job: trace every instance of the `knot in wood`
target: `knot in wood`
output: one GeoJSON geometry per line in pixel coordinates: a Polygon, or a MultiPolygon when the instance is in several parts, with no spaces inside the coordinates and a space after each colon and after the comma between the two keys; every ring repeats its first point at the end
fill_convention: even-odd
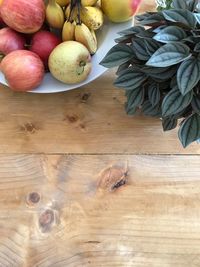
{"type": "Polygon", "coordinates": [[[39,127],[38,127],[34,124],[30,122],[26,123],[24,125],[20,126],[20,130],[23,132],[24,132],[28,133],[33,134],[39,130],[40,130],[39,127]]]}
{"type": "Polygon", "coordinates": [[[39,226],[42,232],[46,232],[50,231],[52,226],[55,221],[55,214],[53,210],[49,209],[46,210],[42,213],[40,214],[39,219],[39,226]]]}
{"type": "Polygon", "coordinates": [[[86,103],[90,97],[92,95],[89,93],[84,93],[81,97],[81,101],[82,103],[86,103]]]}
{"type": "Polygon", "coordinates": [[[99,184],[98,187],[105,190],[110,191],[114,191],[120,187],[126,184],[127,180],[127,171],[120,167],[110,167],[102,172],[100,178],[99,184]]]}
{"type": "Polygon", "coordinates": [[[36,204],[40,201],[41,197],[39,193],[35,192],[31,192],[33,193],[28,194],[27,199],[27,203],[28,205],[32,205],[36,204]]]}
{"type": "Polygon", "coordinates": [[[80,118],[76,115],[67,115],[67,118],[70,123],[74,123],[78,121],[79,119],[80,118]]]}

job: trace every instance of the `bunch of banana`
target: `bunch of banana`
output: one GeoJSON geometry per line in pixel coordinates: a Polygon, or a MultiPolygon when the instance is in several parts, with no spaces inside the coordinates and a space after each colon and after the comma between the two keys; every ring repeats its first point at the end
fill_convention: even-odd
{"type": "Polygon", "coordinates": [[[74,40],[83,44],[84,44],[92,55],[97,51],[97,40],[95,31],[99,29],[103,24],[104,20],[102,11],[100,7],[100,0],[49,0],[46,9],[46,18],[49,25],[53,28],[62,29],[62,40],[67,41],[74,40]]]}

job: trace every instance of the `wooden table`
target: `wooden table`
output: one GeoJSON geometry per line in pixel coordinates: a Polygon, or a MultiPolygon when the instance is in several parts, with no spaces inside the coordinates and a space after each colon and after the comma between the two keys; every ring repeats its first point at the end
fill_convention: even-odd
{"type": "Polygon", "coordinates": [[[177,138],[177,130],[163,134],[159,120],[142,117],[131,118],[126,115],[124,109],[124,91],[115,89],[112,85],[114,74],[110,71],[97,80],[81,89],[59,94],[46,95],[26,94],[16,94],[6,88],[0,87],[0,233],[0,266],[5,267],[101,267],[195,267],[200,266],[200,193],[200,145],[194,144],[184,151],[177,138]]]}
{"type": "Polygon", "coordinates": [[[200,267],[200,145],[194,144],[184,151],[179,142],[176,130],[168,133],[162,133],[160,120],[142,117],[128,117],[124,110],[124,92],[113,87],[114,72],[107,72],[104,76],[81,89],[59,94],[46,95],[26,94],[16,94],[4,87],[0,86],[0,233],[0,267],[185,267],[200,267]]]}

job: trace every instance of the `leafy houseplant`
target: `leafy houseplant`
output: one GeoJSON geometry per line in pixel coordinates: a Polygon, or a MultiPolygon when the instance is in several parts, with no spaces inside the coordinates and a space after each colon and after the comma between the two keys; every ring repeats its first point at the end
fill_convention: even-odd
{"type": "Polygon", "coordinates": [[[119,33],[119,38],[115,40],[117,44],[111,49],[100,64],[108,68],[110,68],[118,66],[117,77],[114,84],[117,87],[125,89],[127,98],[126,110],[129,115],[133,115],[140,111],[147,115],[162,118],[162,123],[164,131],[174,129],[177,125],[180,118],[179,138],[184,148],[200,138],[200,15],[197,11],[198,0],[173,0],[169,10],[166,9],[155,12],[147,12],[141,15],[136,16],[139,26],[135,26],[119,33]]]}

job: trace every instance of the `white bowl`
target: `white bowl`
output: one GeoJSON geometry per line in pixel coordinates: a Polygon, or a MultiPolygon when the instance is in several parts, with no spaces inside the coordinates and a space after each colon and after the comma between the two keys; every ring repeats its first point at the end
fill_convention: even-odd
{"type": "MultiPolygon", "coordinates": [[[[106,70],[107,69],[100,65],[99,66],[99,62],[103,59],[106,54],[115,43],[114,39],[118,37],[118,32],[123,30],[129,27],[131,27],[132,21],[132,20],[129,21],[124,23],[116,24],[108,22],[104,24],[104,26],[99,30],[97,34],[98,42],[98,49],[97,53],[93,56],[92,57],[92,66],[93,64],[92,70],[90,74],[86,80],[81,83],[71,85],[67,85],[58,81],[52,77],[50,73],[46,74],[44,79],[41,85],[36,89],[30,92],[37,93],[53,93],[66,91],[74,89],[82,86],[89,83],[97,78],[103,74],[106,70]]],[[[7,84],[2,73],[0,71],[0,83],[7,85],[7,84]]]]}

